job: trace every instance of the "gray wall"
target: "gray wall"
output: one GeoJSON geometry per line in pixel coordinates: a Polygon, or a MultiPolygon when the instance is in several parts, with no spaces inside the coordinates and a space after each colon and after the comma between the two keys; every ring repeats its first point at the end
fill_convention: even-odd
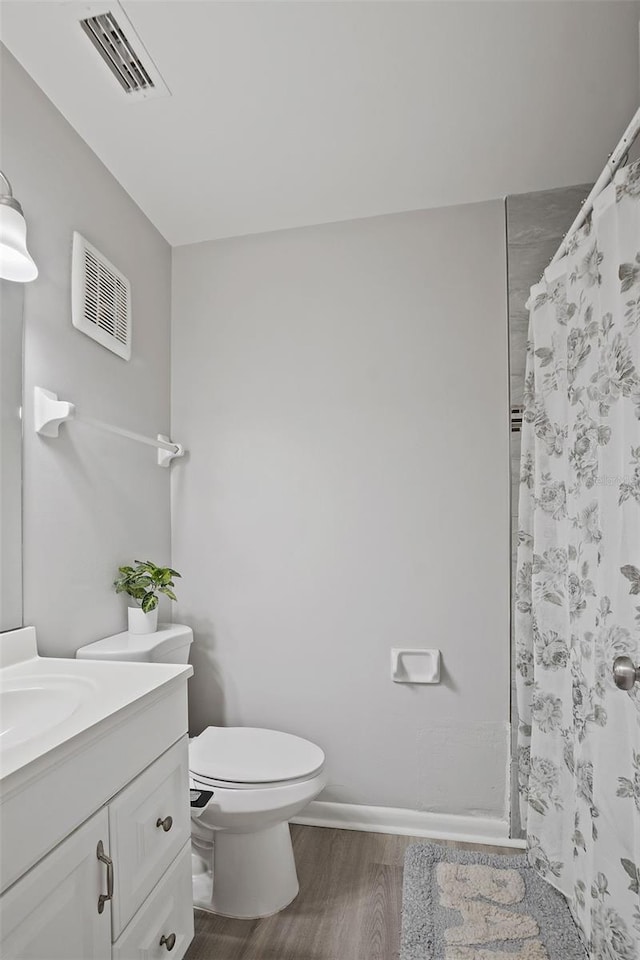
{"type": "Polygon", "coordinates": [[[125,603],[110,588],[118,563],[144,555],[161,562],[170,560],[170,475],[155,465],[154,451],[125,440],[101,435],[78,423],[63,426],[59,440],[41,438],[33,433],[33,385],[43,386],[76,403],[80,413],[152,435],[168,431],[170,419],[169,382],[171,249],[135,204],[14,59],[2,49],[2,168],[12,181],[27,218],[30,250],[40,269],[40,278],[25,287],[24,556],[24,622],[36,625],[41,653],[59,656],[72,655],[78,646],[126,627],[125,603]],[[69,309],[72,230],[77,229],[131,279],[133,306],[133,358],[128,364],[73,328],[69,309]]]}
{"type": "Polygon", "coordinates": [[[509,546],[508,398],[504,205],[500,201],[294,230],[176,248],[173,252],[172,404],[174,432],[190,449],[189,460],[172,468],[173,561],[184,576],[176,617],[195,626],[192,734],[211,721],[281,728],[315,740],[327,750],[330,783],[324,799],[505,817],[508,753],[509,629],[508,590],[509,546]],[[439,686],[397,685],[390,680],[390,647],[440,647],[445,675],[439,686]]]}

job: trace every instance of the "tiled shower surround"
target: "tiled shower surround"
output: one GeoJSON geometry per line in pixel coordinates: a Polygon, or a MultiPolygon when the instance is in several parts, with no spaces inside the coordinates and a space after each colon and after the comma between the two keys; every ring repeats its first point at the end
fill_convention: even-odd
{"type": "MultiPolygon", "coordinates": [[[[529,315],[526,306],[530,286],[537,282],[556,251],[565,233],[577,214],[581,204],[591,189],[590,184],[510,196],[506,200],[506,210],[510,379],[510,404],[512,408],[522,406],[529,315]]],[[[520,459],[520,431],[511,430],[511,507],[512,555],[511,576],[513,600],[515,576],[520,459]]],[[[518,808],[516,743],[518,721],[515,684],[513,630],[512,626],[512,739],[511,794],[512,800],[511,823],[513,837],[522,835],[518,808]]]]}

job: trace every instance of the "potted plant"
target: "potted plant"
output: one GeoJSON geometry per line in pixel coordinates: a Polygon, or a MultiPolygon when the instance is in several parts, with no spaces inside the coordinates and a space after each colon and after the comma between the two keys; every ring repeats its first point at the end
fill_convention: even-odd
{"type": "Polygon", "coordinates": [[[118,568],[120,576],[114,581],[115,593],[126,593],[136,603],[128,607],[128,628],[130,633],[139,634],[154,633],[157,629],[159,593],[174,601],[178,598],[173,591],[174,584],[173,577],[182,577],[177,571],[171,568],[160,567],[150,561],[134,561],[135,566],[122,566],[118,568]]]}

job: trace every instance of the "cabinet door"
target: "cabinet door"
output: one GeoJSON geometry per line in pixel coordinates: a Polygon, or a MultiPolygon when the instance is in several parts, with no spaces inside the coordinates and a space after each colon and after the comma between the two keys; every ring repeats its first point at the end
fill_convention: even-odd
{"type": "MultiPolygon", "coordinates": [[[[102,840],[105,852],[109,851],[108,818],[106,810],[101,810],[73,833],[0,897],[0,929],[2,933],[0,953],[4,960],[108,960],[111,956],[110,903],[106,903],[102,913],[97,912],[100,893],[106,893],[106,868],[97,858],[97,845],[102,840]]],[[[46,816],[46,806],[41,815],[46,816]]]]}
{"type": "Polygon", "coordinates": [[[109,822],[111,847],[115,868],[115,888],[113,906],[113,940],[117,939],[123,929],[171,864],[190,836],[190,816],[188,774],[188,741],[186,737],[172,747],[125,788],[109,805],[109,822]]]}

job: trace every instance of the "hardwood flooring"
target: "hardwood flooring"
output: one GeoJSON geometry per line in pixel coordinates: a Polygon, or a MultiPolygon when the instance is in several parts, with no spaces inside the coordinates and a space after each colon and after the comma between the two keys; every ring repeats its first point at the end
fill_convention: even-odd
{"type": "MultiPolygon", "coordinates": [[[[403,864],[406,847],[413,842],[438,842],[415,838],[326,828],[292,825],[291,829],[301,891],[291,906],[273,917],[252,921],[231,920],[196,910],[196,935],[184,960],[397,960],[399,953],[403,864]]],[[[495,853],[514,854],[514,849],[442,841],[453,847],[488,850],[495,853]]]]}

